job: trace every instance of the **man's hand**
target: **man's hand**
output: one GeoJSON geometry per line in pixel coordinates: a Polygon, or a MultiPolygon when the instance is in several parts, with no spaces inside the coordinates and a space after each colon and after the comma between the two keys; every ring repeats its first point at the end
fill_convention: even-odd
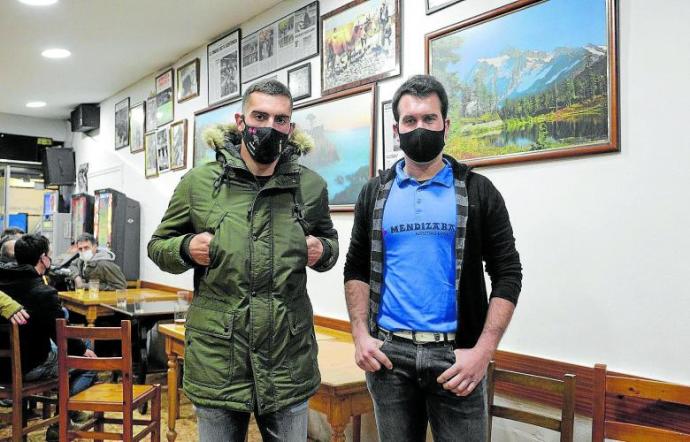
{"type": "Polygon", "coordinates": [[[210,263],[210,243],[214,236],[214,235],[208,232],[202,232],[204,233],[196,234],[189,243],[189,254],[193,261],[198,264],[204,266],[208,266],[210,263]]]}
{"type": "Polygon", "coordinates": [[[359,338],[355,338],[355,361],[358,366],[364,370],[371,372],[378,371],[382,365],[390,370],[394,367],[391,362],[385,354],[379,349],[383,345],[383,341],[374,338],[367,334],[359,338]]]}
{"type": "Polygon", "coordinates": [[[83,280],[80,276],[76,276],[74,279],[75,290],[76,289],[77,289],[85,287],[84,281],[83,280]]]}
{"type": "Polygon", "coordinates": [[[456,361],[452,366],[445,371],[437,378],[437,382],[443,385],[443,388],[452,392],[459,396],[466,396],[470,394],[481,381],[485,375],[489,363],[491,358],[491,353],[475,347],[471,349],[458,349],[454,350],[456,361]]]}
{"type": "Polygon", "coordinates": [[[21,309],[21,310],[17,312],[10,317],[10,322],[13,324],[19,325],[23,325],[27,323],[30,317],[28,313],[23,309],[21,309]]]}
{"type": "Polygon", "coordinates": [[[311,267],[318,262],[322,255],[324,250],[322,242],[317,238],[309,234],[306,238],[308,257],[308,261],[307,265],[311,267]]]}
{"type": "Polygon", "coordinates": [[[83,356],[89,358],[97,358],[97,356],[93,350],[89,349],[88,349],[84,352],[83,356]]]}

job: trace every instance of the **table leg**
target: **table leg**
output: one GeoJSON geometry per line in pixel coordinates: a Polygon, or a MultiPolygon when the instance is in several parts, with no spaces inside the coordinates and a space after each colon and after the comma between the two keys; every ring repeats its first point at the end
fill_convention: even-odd
{"type": "Polygon", "coordinates": [[[327,416],[329,423],[331,427],[331,442],[346,442],[345,433],[345,429],[349,420],[349,416],[338,406],[334,406],[332,410],[327,416]]]}
{"type": "Polygon", "coordinates": [[[168,427],[167,438],[169,442],[174,442],[176,438],[177,434],[175,430],[176,420],[178,416],[178,405],[179,401],[178,394],[178,377],[179,367],[177,355],[170,353],[168,355],[168,427]]]}
{"type": "Polygon", "coordinates": [[[352,438],[353,442],[360,442],[361,432],[361,416],[359,415],[355,415],[357,416],[353,416],[352,434],[352,438]]]}

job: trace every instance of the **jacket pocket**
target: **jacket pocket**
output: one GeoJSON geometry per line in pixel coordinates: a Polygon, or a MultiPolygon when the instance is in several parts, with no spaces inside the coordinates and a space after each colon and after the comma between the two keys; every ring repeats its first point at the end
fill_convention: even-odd
{"type": "Polygon", "coordinates": [[[228,213],[229,212],[224,212],[220,217],[214,224],[212,228],[213,232],[213,237],[210,242],[209,247],[209,269],[213,269],[219,265],[220,246],[219,245],[221,240],[220,236],[222,229],[222,225],[228,213]]]}
{"type": "Polygon", "coordinates": [[[185,336],[185,357],[184,361],[185,375],[185,381],[204,386],[214,388],[223,387],[231,382],[234,373],[233,358],[233,314],[213,310],[193,305],[188,309],[185,336]]]}
{"type": "MultiPolygon", "coordinates": [[[[304,295],[306,303],[302,309],[289,310],[287,315],[288,319],[290,335],[290,353],[289,358],[291,370],[290,375],[293,381],[297,383],[302,383],[312,380],[318,371],[318,364],[317,357],[318,349],[313,326],[313,317],[312,308],[309,299],[304,295]]],[[[298,300],[293,301],[302,304],[298,300]]]]}

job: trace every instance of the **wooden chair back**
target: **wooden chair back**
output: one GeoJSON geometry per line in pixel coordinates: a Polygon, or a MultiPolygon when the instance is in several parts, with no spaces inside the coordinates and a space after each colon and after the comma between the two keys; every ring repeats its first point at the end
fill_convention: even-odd
{"type": "Polygon", "coordinates": [[[22,441],[27,434],[48,426],[58,421],[58,416],[50,417],[51,411],[51,406],[57,402],[54,398],[42,394],[58,389],[58,379],[50,379],[28,382],[23,381],[21,358],[20,333],[18,324],[4,323],[0,325],[0,336],[9,338],[9,348],[0,349],[0,358],[9,359],[11,368],[11,384],[0,384],[0,399],[7,399],[12,400],[12,408],[11,413],[2,414],[0,421],[5,422],[11,422],[11,441],[16,442],[22,441]],[[42,419],[30,425],[24,415],[25,405],[28,400],[43,403],[43,412],[42,419]]]}
{"type": "Polygon", "coordinates": [[[491,433],[493,417],[497,417],[529,424],[560,432],[560,441],[565,442],[573,442],[574,430],[575,392],[576,377],[572,374],[566,374],[563,380],[495,368],[495,362],[491,361],[487,374],[489,417],[489,440],[491,440],[491,433]],[[559,419],[531,412],[511,408],[494,404],[494,399],[496,383],[505,383],[516,384],[524,387],[536,389],[557,394],[562,396],[561,418],[559,419]]]}
{"type": "Polygon", "coordinates": [[[688,407],[687,419],[690,420],[690,386],[681,385],[658,381],[626,376],[618,376],[607,373],[607,368],[605,364],[596,364],[594,370],[593,403],[593,417],[592,438],[593,442],[601,442],[606,438],[624,441],[663,441],[667,442],[690,441],[690,433],[681,432],[670,429],[643,424],[635,424],[607,418],[607,394],[622,397],[628,397],[681,405],[688,407]]]}

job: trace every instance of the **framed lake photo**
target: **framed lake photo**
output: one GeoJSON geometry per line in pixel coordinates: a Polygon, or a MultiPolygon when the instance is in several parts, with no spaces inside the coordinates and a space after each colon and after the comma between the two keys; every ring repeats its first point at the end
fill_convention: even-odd
{"type": "Polygon", "coordinates": [[[374,164],[375,128],[376,124],[375,111],[376,100],[375,85],[367,85],[311,101],[295,106],[292,116],[292,120],[298,128],[309,134],[314,141],[314,149],[299,159],[300,163],[314,170],[326,180],[328,186],[329,202],[332,211],[352,211],[362,186],[373,176],[374,164]]]}
{"type": "Polygon", "coordinates": [[[130,153],[136,153],[144,150],[145,119],[145,110],[146,102],[144,101],[130,109],[130,153]]]}
{"type": "Polygon", "coordinates": [[[193,167],[217,160],[216,159],[215,149],[206,140],[204,134],[209,130],[220,124],[235,124],[235,113],[241,112],[242,100],[239,99],[232,102],[219,105],[211,106],[205,109],[195,112],[194,117],[193,156],[193,167]]]}
{"type": "Polygon", "coordinates": [[[122,100],[115,105],[115,123],[114,127],[115,131],[115,149],[121,149],[129,145],[130,130],[129,121],[129,110],[130,100],[129,97],[122,100]]]}
{"type": "Polygon", "coordinates": [[[616,29],[616,0],[520,0],[433,33],[426,35],[426,70],[443,83],[449,96],[449,116],[451,124],[445,152],[462,161],[474,165],[501,164],[619,151],[619,110],[616,29]]]}
{"type": "Polygon", "coordinates": [[[401,44],[400,0],[355,0],[321,16],[321,62],[322,96],[400,74],[401,44]]]}

